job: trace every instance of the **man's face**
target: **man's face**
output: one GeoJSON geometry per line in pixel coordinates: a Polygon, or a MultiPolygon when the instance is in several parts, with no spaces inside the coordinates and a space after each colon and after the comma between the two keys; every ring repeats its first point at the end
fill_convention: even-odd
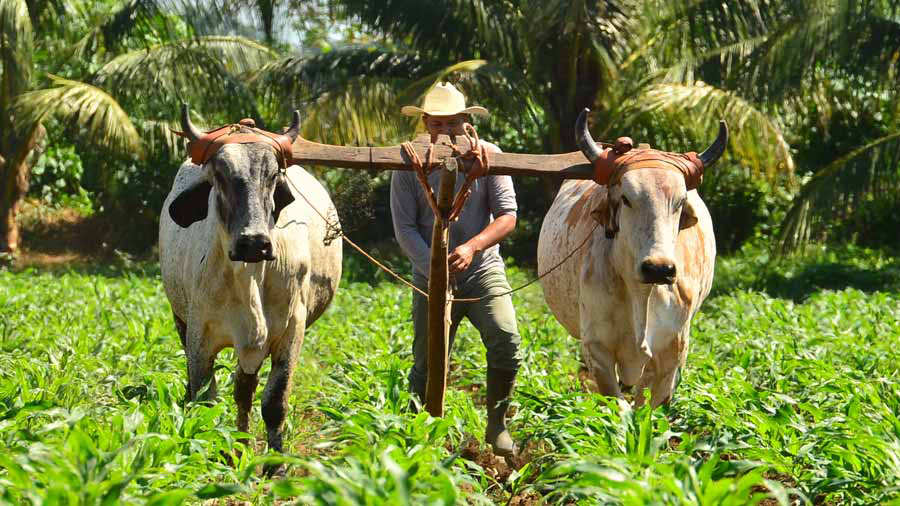
{"type": "Polygon", "coordinates": [[[467,114],[462,113],[451,116],[440,116],[424,114],[423,121],[428,132],[433,135],[465,135],[463,126],[469,119],[467,114]]]}

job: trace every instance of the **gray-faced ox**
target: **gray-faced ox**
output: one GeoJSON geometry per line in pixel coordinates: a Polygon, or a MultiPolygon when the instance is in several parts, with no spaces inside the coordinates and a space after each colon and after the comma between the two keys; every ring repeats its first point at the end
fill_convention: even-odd
{"type": "Polygon", "coordinates": [[[217,353],[225,347],[235,347],[238,364],[234,374],[234,399],[238,407],[237,430],[248,431],[253,396],[258,382],[257,374],[266,356],[271,356],[272,368],[261,402],[270,448],[282,452],[282,434],[292,376],[305,331],[325,310],[337,289],[341,273],[341,241],[326,241],[326,224],[311,206],[333,218],[337,216],[326,189],[301,167],[290,165],[289,145],[298,135],[300,120],[298,112],[286,133],[281,146],[246,126],[233,126],[233,131],[214,142],[191,124],[186,106],[182,107],[182,127],[199,165],[188,161],[181,166],[163,208],[159,232],[159,249],[162,278],[187,359],[188,400],[196,400],[208,383],[205,398],[215,398],[216,384],[213,368],[217,353]],[[292,186],[303,192],[307,200],[296,199],[292,186]]]}
{"type": "Polygon", "coordinates": [[[705,168],[715,163],[727,146],[727,129],[722,122],[717,140],[701,155],[668,153],[650,149],[630,149],[630,139],[624,138],[614,147],[600,150],[587,129],[585,109],[576,126],[578,145],[595,167],[596,181],[569,181],[564,184],[544,219],[538,243],[538,266],[541,273],[561,261],[590,235],[585,245],[570,260],[541,280],[548,307],[571,335],[581,340],[584,360],[600,391],[605,395],[622,397],[621,385],[636,386],[635,404],[644,403],[643,390],[650,387],[653,406],[670,401],[679,368],[684,365],[687,354],[691,320],[711,288],[716,250],[709,212],[695,189],[705,168]]]}

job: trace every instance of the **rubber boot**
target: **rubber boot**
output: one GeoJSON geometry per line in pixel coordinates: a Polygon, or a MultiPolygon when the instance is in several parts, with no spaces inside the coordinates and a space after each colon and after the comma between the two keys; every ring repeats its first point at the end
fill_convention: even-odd
{"type": "Polygon", "coordinates": [[[506,427],[506,414],[510,402],[511,392],[515,381],[516,371],[500,369],[488,368],[487,373],[487,425],[485,437],[485,441],[490,444],[495,455],[505,457],[515,457],[517,449],[506,427]]]}

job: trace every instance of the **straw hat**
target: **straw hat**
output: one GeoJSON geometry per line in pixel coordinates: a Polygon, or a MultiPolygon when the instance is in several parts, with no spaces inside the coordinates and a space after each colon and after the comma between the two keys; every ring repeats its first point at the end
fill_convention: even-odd
{"type": "Polygon", "coordinates": [[[423,101],[422,107],[409,105],[402,107],[401,113],[408,116],[415,116],[423,113],[438,116],[451,116],[462,113],[479,115],[480,116],[488,116],[488,111],[484,107],[478,106],[466,107],[464,95],[459,91],[450,83],[439,83],[426,94],[423,101]]]}

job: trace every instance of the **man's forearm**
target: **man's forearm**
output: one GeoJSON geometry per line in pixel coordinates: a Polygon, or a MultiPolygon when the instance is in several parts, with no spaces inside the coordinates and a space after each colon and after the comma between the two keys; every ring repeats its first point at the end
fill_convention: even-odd
{"type": "Polygon", "coordinates": [[[467,244],[477,252],[483,251],[497,244],[510,234],[515,229],[516,221],[516,216],[512,214],[500,215],[495,219],[478,234],[465,243],[467,244]]]}

